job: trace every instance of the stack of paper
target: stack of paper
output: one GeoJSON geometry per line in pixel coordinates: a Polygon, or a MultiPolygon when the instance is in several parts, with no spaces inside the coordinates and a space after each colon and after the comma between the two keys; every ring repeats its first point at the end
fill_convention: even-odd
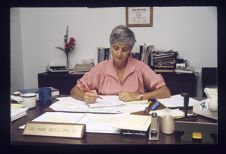
{"type": "MultiPolygon", "coordinates": [[[[184,105],[184,97],[179,94],[178,95],[174,95],[169,98],[161,99],[157,99],[160,103],[166,107],[171,108],[179,107],[183,107],[184,105]]],[[[187,106],[193,106],[195,102],[196,103],[200,102],[192,98],[189,98],[189,105],[187,106]]]]}
{"type": "Polygon", "coordinates": [[[163,117],[164,115],[169,114],[173,117],[175,118],[179,118],[184,117],[184,112],[178,109],[170,109],[166,108],[165,109],[150,111],[149,114],[152,114],[153,112],[157,113],[157,116],[163,117]]]}
{"type": "Polygon", "coordinates": [[[11,104],[11,121],[14,121],[28,114],[27,113],[28,108],[22,108],[21,104],[15,105],[11,104]]]}
{"type": "Polygon", "coordinates": [[[147,100],[128,102],[124,102],[118,99],[118,96],[100,96],[104,98],[102,99],[98,99],[96,103],[87,105],[87,103],[83,101],[77,100],[71,97],[61,97],[56,99],[60,100],[56,102],[49,107],[55,111],[60,111],[77,112],[81,112],[100,113],[127,113],[136,112],[144,110],[147,105],[148,101],[147,100]]]}
{"type": "Polygon", "coordinates": [[[137,115],[128,115],[124,116],[120,121],[118,121],[114,127],[118,128],[119,129],[129,130],[142,131],[147,131],[149,126],[150,126],[151,122],[151,116],[137,115]]]}

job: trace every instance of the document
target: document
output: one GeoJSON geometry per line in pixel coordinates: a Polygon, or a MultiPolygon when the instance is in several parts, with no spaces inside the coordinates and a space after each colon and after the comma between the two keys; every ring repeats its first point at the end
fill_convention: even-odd
{"type": "MultiPolygon", "coordinates": [[[[171,108],[179,107],[183,107],[184,105],[184,97],[179,94],[178,95],[174,95],[169,98],[161,99],[157,99],[160,103],[166,107],[171,108]]],[[[187,106],[191,106],[190,107],[194,105],[195,103],[200,102],[192,98],[189,98],[189,105],[187,106]]]]}
{"type": "Polygon", "coordinates": [[[121,119],[123,120],[118,121],[115,126],[115,127],[119,129],[130,130],[143,131],[147,131],[149,126],[150,126],[151,122],[151,116],[137,115],[126,115],[121,119]]]}
{"type": "MultiPolygon", "coordinates": [[[[49,122],[62,123],[81,124],[85,124],[86,126],[86,132],[101,133],[109,133],[118,134],[120,133],[120,129],[114,127],[112,127],[116,125],[116,122],[121,121],[125,115],[126,114],[102,114],[82,113],[77,113],[57,112],[45,112],[45,113],[38,117],[32,120],[32,121],[39,122],[49,122]]],[[[20,127],[20,129],[24,129],[24,125],[20,127]]]]}
{"type": "Polygon", "coordinates": [[[49,106],[49,107],[55,111],[59,111],[76,112],[98,113],[128,113],[140,111],[144,110],[147,105],[148,101],[147,100],[137,101],[128,102],[124,102],[118,99],[118,96],[100,96],[103,97],[103,100],[99,100],[91,106],[86,104],[87,103],[79,100],[77,100],[71,97],[61,97],[56,99],[60,100],[56,102],[49,106]]]}
{"type": "Polygon", "coordinates": [[[151,111],[149,112],[150,116],[153,112],[157,113],[157,116],[163,117],[165,114],[169,114],[173,117],[175,118],[179,118],[184,117],[184,112],[178,109],[170,109],[166,108],[164,109],[151,111]]]}

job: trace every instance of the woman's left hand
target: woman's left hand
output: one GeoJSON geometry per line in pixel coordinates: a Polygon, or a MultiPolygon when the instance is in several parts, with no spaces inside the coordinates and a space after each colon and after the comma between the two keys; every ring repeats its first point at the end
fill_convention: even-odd
{"type": "Polygon", "coordinates": [[[131,101],[135,101],[140,99],[140,94],[139,93],[135,93],[126,91],[123,91],[119,93],[119,99],[126,102],[131,101]]]}

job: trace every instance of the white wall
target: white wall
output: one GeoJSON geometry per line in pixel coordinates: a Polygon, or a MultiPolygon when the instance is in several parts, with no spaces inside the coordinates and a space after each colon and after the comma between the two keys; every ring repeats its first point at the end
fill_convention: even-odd
{"type": "Polygon", "coordinates": [[[10,41],[11,46],[10,65],[11,63],[10,69],[11,73],[10,75],[11,79],[10,82],[11,88],[11,92],[12,92],[24,87],[24,78],[23,63],[23,59],[21,37],[21,33],[20,14],[20,10],[17,8],[13,9],[11,9],[10,16],[10,31],[11,43],[10,41]]]}
{"type": "MultiPolygon", "coordinates": [[[[11,40],[12,42],[21,39],[21,45],[23,58],[18,60],[23,60],[23,68],[21,68],[21,76],[24,76],[24,87],[20,88],[31,88],[38,87],[37,74],[45,71],[46,66],[49,62],[57,64],[65,64],[66,59],[63,52],[55,48],[57,46],[62,46],[67,24],[69,27],[69,36],[75,37],[77,40],[77,44],[75,49],[70,56],[70,67],[72,68],[76,63],[80,63],[81,59],[90,58],[96,58],[96,48],[101,46],[105,47],[109,47],[109,36],[113,28],[118,25],[121,24],[125,25],[125,7],[105,8],[85,8],[21,8],[16,12],[11,9],[11,14],[20,13],[16,15],[20,24],[16,23],[15,27],[17,27],[14,31],[21,30],[21,35],[14,35],[11,40]]],[[[131,28],[135,33],[137,42],[133,50],[139,50],[139,45],[145,43],[155,45],[155,49],[160,49],[167,50],[172,49],[178,51],[180,57],[190,61],[191,65],[196,67],[198,72],[201,67],[217,67],[217,7],[154,7],[153,27],[139,27],[131,28]]],[[[11,53],[16,47],[13,47],[15,43],[12,43],[11,53]]],[[[12,89],[17,85],[11,84],[12,89]]]]}

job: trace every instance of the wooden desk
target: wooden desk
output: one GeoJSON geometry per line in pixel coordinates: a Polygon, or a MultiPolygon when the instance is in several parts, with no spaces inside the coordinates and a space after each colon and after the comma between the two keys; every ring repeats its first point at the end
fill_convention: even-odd
{"type": "MultiPolygon", "coordinates": [[[[38,74],[38,86],[41,87],[53,87],[59,90],[61,95],[69,95],[71,90],[76,83],[78,79],[80,79],[83,75],[84,74],[79,74],[59,73],[51,73],[46,72],[38,74]]],[[[172,95],[183,93],[185,92],[190,94],[191,97],[196,97],[196,87],[197,83],[195,74],[193,73],[184,73],[166,72],[162,72],[161,74],[166,82],[166,83],[170,90],[172,95]]]]}
{"type": "MultiPolygon", "coordinates": [[[[47,108],[42,106],[37,106],[36,108],[28,110],[28,115],[13,122],[12,121],[11,138],[12,144],[74,144],[79,145],[88,144],[90,145],[95,144],[99,145],[104,144],[118,144],[140,144],[138,145],[145,144],[192,144],[187,142],[182,142],[179,140],[181,133],[175,133],[172,135],[166,135],[162,133],[160,133],[160,140],[158,141],[149,141],[148,137],[132,136],[124,136],[117,134],[112,134],[90,133],[86,133],[84,138],[82,139],[59,138],[50,137],[32,136],[23,136],[22,134],[23,130],[19,130],[18,127],[24,124],[29,121],[30,121],[44,113],[43,109],[47,108]]],[[[197,121],[202,121],[211,122],[211,120],[200,116],[200,117],[197,118],[197,121]]],[[[136,113],[138,114],[142,114],[145,112],[143,111],[136,113]]]]}

